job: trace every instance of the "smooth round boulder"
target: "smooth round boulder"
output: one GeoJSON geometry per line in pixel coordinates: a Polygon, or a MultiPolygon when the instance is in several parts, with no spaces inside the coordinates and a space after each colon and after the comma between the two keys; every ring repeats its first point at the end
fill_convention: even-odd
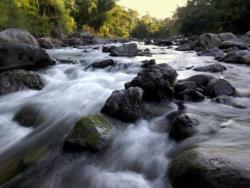
{"type": "Polygon", "coordinates": [[[194,82],[197,86],[197,87],[202,88],[206,88],[206,87],[210,80],[215,79],[212,76],[204,74],[197,74],[199,75],[195,75],[183,80],[181,80],[181,82],[186,81],[190,81],[194,82]]]}
{"type": "Polygon", "coordinates": [[[45,68],[51,65],[55,65],[55,61],[47,54],[45,50],[39,47],[29,45],[19,44],[0,44],[0,71],[4,71],[12,69],[22,69],[33,70],[41,68],[45,68]]]}
{"type": "Polygon", "coordinates": [[[107,119],[102,115],[98,114],[96,115],[92,115],[84,117],[81,118],[75,125],[65,140],[64,145],[64,150],[71,151],[83,151],[85,150],[100,151],[102,150],[109,145],[112,139],[113,135],[113,128],[112,126],[107,119]]]}
{"type": "Polygon", "coordinates": [[[250,65],[250,51],[248,50],[242,50],[238,51],[234,51],[230,52],[224,57],[218,60],[223,61],[227,63],[240,64],[245,64],[250,65]]]}
{"type": "Polygon", "coordinates": [[[178,153],[174,158],[169,167],[169,178],[172,184],[173,188],[250,188],[250,163],[249,158],[250,152],[249,148],[245,147],[232,147],[226,146],[222,147],[216,146],[202,146],[198,147],[194,147],[190,148],[178,153]]]}
{"type": "Polygon", "coordinates": [[[133,57],[137,55],[137,44],[135,43],[128,43],[130,44],[125,44],[121,46],[113,48],[112,50],[111,48],[111,54],[109,55],[114,56],[120,56],[133,57]]]}
{"type": "Polygon", "coordinates": [[[219,39],[223,42],[224,41],[233,39],[237,39],[237,38],[233,33],[227,32],[225,33],[219,33],[218,35],[219,39]]]}
{"type": "Polygon", "coordinates": [[[3,95],[8,94],[12,92],[20,91],[25,89],[29,89],[40,90],[44,87],[44,83],[41,77],[36,73],[23,70],[15,70],[11,71],[8,71],[0,73],[0,95],[3,95]]]}
{"type": "Polygon", "coordinates": [[[39,47],[39,45],[36,39],[27,31],[19,29],[15,29],[13,28],[11,29],[7,29],[3,31],[0,32],[0,44],[5,43],[21,44],[25,44],[34,46],[39,47]]]}
{"type": "Polygon", "coordinates": [[[195,82],[191,81],[181,81],[177,82],[174,86],[175,94],[177,94],[177,95],[184,91],[188,89],[196,89],[197,86],[195,82]]]}
{"type": "Polygon", "coordinates": [[[193,135],[197,132],[197,126],[199,125],[199,121],[194,117],[194,115],[188,113],[184,113],[177,116],[173,122],[173,123],[170,128],[169,133],[170,138],[171,138],[178,142],[183,140],[193,135]]]}
{"type": "Polygon", "coordinates": [[[210,49],[204,49],[200,51],[199,50],[197,54],[200,56],[212,56],[216,58],[220,58],[224,56],[224,52],[221,50],[217,48],[214,48],[210,49]]]}
{"type": "Polygon", "coordinates": [[[235,95],[236,91],[236,89],[227,81],[223,79],[212,79],[208,84],[206,90],[206,95],[212,98],[224,95],[227,96],[231,96],[235,95]]]}
{"type": "Polygon", "coordinates": [[[24,106],[14,115],[13,120],[17,122],[22,126],[27,127],[32,127],[34,128],[40,125],[38,124],[42,124],[41,123],[45,118],[41,110],[41,106],[40,108],[39,104],[28,104],[24,106]]]}
{"type": "Polygon", "coordinates": [[[195,67],[193,70],[195,71],[202,72],[206,72],[215,73],[222,72],[226,70],[227,70],[225,66],[217,63],[215,64],[213,64],[206,66],[195,67]]]}
{"type": "Polygon", "coordinates": [[[110,116],[114,118],[116,118],[122,121],[129,122],[133,122],[140,118],[142,112],[143,100],[143,93],[144,93],[142,89],[137,87],[130,87],[130,88],[122,90],[115,90],[107,100],[104,106],[101,111],[101,112],[110,116]]]}
{"type": "Polygon", "coordinates": [[[205,98],[203,94],[201,92],[194,89],[187,89],[177,95],[178,99],[180,99],[184,101],[200,102],[204,100],[205,98]]]}
{"type": "Polygon", "coordinates": [[[237,39],[230,39],[232,40],[227,40],[221,43],[219,46],[220,49],[228,49],[236,47],[237,48],[241,50],[244,50],[248,48],[248,44],[245,42],[241,40],[237,39]]]}
{"type": "Polygon", "coordinates": [[[134,87],[138,87],[142,88],[144,92],[144,96],[147,101],[160,101],[164,99],[168,99],[172,97],[174,92],[173,89],[173,85],[175,81],[178,74],[177,74],[176,70],[167,64],[157,64],[148,67],[139,72],[135,78],[132,81],[125,84],[125,88],[134,87]]]}
{"type": "Polygon", "coordinates": [[[101,69],[106,68],[106,67],[115,65],[115,61],[114,63],[113,59],[103,59],[105,60],[98,61],[93,63],[92,66],[94,68],[101,69]]]}

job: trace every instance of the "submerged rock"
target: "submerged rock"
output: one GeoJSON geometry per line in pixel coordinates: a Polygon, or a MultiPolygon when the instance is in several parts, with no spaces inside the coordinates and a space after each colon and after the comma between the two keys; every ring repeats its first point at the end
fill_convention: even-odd
{"type": "Polygon", "coordinates": [[[171,181],[174,188],[239,188],[250,188],[250,163],[249,158],[250,152],[249,148],[233,147],[219,147],[217,146],[213,147],[209,147],[199,147],[188,149],[179,153],[174,159],[170,165],[169,173],[169,177],[171,181]]]}
{"type": "Polygon", "coordinates": [[[216,63],[217,64],[213,64],[206,66],[196,67],[193,69],[194,71],[203,72],[208,72],[213,73],[222,72],[226,70],[227,70],[226,67],[220,64],[216,63]]]}
{"type": "Polygon", "coordinates": [[[173,123],[170,128],[169,134],[170,138],[171,138],[177,141],[181,141],[193,135],[197,132],[197,126],[199,125],[199,121],[191,114],[187,113],[185,113],[177,116],[173,122],[173,123]]]}
{"type": "Polygon", "coordinates": [[[101,112],[110,116],[114,118],[116,118],[122,121],[128,122],[132,122],[137,120],[141,116],[143,101],[143,90],[140,88],[136,87],[132,87],[127,89],[114,91],[112,94],[107,100],[104,106],[101,111],[101,112]]]}
{"type": "Polygon", "coordinates": [[[94,68],[100,68],[101,69],[106,67],[115,65],[115,61],[114,63],[113,59],[107,59],[99,61],[93,63],[92,66],[94,68]]]}
{"type": "Polygon", "coordinates": [[[55,61],[52,59],[50,57],[46,52],[45,50],[39,47],[32,46],[28,45],[14,44],[0,44],[0,71],[3,71],[11,69],[36,69],[48,67],[50,65],[54,65],[55,61]]]}
{"type": "Polygon", "coordinates": [[[40,90],[44,87],[44,83],[40,76],[36,73],[23,70],[15,70],[11,71],[7,71],[2,73],[0,73],[0,95],[8,94],[9,93],[18,91],[26,89],[31,89],[40,90]]]}
{"type": "Polygon", "coordinates": [[[83,150],[87,149],[91,150],[95,150],[99,151],[102,150],[109,145],[112,139],[113,135],[113,130],[112,126],[108,121],[103,115],[92,115],[81,118],[74,127],[65,140],[64,145],[64,149],[67,150],[83,150]]]}
{"type": "Polygon", "coordinates": [[[29,32],[19,29],[7,29],[5,30],[0,32],[0,44],[5,43],[22,44],[30,45],[34,46],[39,47],[39,45],[37,41],[29,32]]]}
{"type": "Polygon", "coordinates": [[[41,110],[40,106],[37,104],[30,104],[23,106],[15,115],[13,119],[13,120],[17,122],[21,125],[25,127],[37,127],[45,118],[42,113],[41,110]]]}
{"type": "Polygon", "coordinates": [[[125,44],[121,46],[115,48],[111,50],[111,56],[122,56],[133,57],[137,55],[137,45],[134,43],[128,43],[130,44],[125,44]]]}
{"type": "Polygon", "coordinates": [[[158,101],[172,97],[174,92],[173,91],[173,85],[177,76],[177,71],[167,64],[156,64],[158,65],[154,65],[147,67],[149,68],[144,69],[138,73],[136,77],[132,81],[125,84],[125,88],[134,87],[139,87],[143,89],[145,99],[149,101],[158,101]]]}
{"type": "Polygon", "coordinates": [[[212,79],[208,84],[206,91],[206,95],[212,98],[224,95],[229,96],[231,96],[235,95],[236,91],[236,89],[227,81],[223,79],[212,79]]]}
{"type": "Polygon", "coordinates": [[[247,109],[247,106],[238,102],[237,101],[236,99],[230,96],[220,96],[215,98],[211,101],[218,103],[230,106],[241,109],[247,109]]]}

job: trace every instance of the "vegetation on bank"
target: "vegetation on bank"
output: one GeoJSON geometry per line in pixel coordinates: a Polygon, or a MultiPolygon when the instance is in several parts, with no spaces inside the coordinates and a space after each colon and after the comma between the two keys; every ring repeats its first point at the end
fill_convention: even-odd
{"type": "Polygon", "coordinates": [[[0,30],[12,27],[16,27],[25,29],[37,36],[46,36],[63,37],[63,35],[77,31],[87,31],[101,36],[127,38],[131,37],[142,38],[164,38],[171,35],[182,34],[190,35],[193,34],[199,34],[205,32],[217,32],[230,31],[236,33],[243,33],[249,30],[250,26],[250,1],[240,0],[188,0],[186,6],[177,8],[173,17],[160,20],[146,15],[142,17],[135,11],[130,9],[126,9],[116,4],[117,0],[0,0],[0,30]]]}

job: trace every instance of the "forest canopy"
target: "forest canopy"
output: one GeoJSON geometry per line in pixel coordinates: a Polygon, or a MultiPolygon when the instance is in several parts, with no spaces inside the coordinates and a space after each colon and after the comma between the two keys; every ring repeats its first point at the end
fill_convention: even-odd
{"type": "Polygon", "coordinates": [[[186,6],[178,7],[173,17],[162,20],[154,18],[148,15],[140,16],[136,11],[122,7],[117,4],[117,0],[0,0],[0,30],[11,27],[22,28],[28,30],[36,36],[48,36],[61,37],[65,34],[71,33],[77,31],[87,31],[105,37],[112,37],[127,38],[131,37],[142,38],[163,38],[171,35],[184,34],[188,35],[199,34],[205,32],[217,32],[230,31],[236,33],[244,33],[250,29],[250,1],[240,0],[188,0],[186,6]]]}

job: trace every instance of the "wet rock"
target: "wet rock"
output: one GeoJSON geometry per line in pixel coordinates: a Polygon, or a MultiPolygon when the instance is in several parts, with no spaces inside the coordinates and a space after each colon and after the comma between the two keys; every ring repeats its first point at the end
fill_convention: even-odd
{"type": "Polygon", "coordinates": [[[134,43],[128,43],[130,44],[125,44],[121,46],[115,48],[111,50],[111,54],[109,55],[114,56],[122,56],[133,57],[137,55],[137,45],[134,43]]]}
{"type": "Polygon", "coordinates": [[[235,95],[236,91],[236,89],[227,81],[223,79],[213,79],[208,83],[206,91],[206,95],[212,98],[224,95],[231,96],[235,95]]]}
{"type": "Polygon", "coordinates": [[[199,121],[191,114],[187,113],[185,113],[177,116],[170,128],[169,134],[170,138],[171,138],[177,141],[181,141],[193,135],[197,132],[197,126],[199,125],[199,121]]]}
{"type": "Polygon", "coordinates": [[[116,46],[103,46],[102,51],[105,53],[111,53],[112,50],[116,48],[116,46]]]}
{"type": "Polygon", "coordinates": [[[181,82],[186,81],[190,81],[194,82],[197,86],[197,87],[202,88],[206,88],[207,85],[211,79],[215,79],[213,77],[208,75],[202,74],[197,74],[199,75],[195,75],[188,78],[180,81],[181,82]]]}
{"type": "Polygon", "coordinates": [[[146,68],[150,66],[157,64],[156,63],[155,59],[150,59],[152,60],[146,60],[142,61],[143,66],[142,64],[141,66],[142,68],[146,68]]]}
{"type": "Polygon", "coordinates": [[[244,50],[248,48],[248,44],[241,40],[237,39],[230,39],[232,40],[227,40],[221,43],[219,46],[220,49],[227,49],[231,48],[236,47],[241,50],[244,50]]]}
{"type": "Polygon", "coordinates": [[[222,42],[225,41],[234,39],[238,39],[237,38],[233,33],[227,32],[226,33],[222,33],[218,34],[218,36],[221,42],[222,40],[222,42]]]}
{"type": "Polygon", "coordinates": [[[32,46],[28,45],[14,44],[0,44],[0,71],[3,71],[13,69],[36,69],[48,67],[50,65],[54,65],[55,61],[52,59],[50,57],[46,52],[45,50],[39,47],[32,46]]]}
{"type": "Polygon", "coordinates": [[[212,56],[216,58],[220,58],[224,56],[224,52],[221,50],[217,48],[214,48],[210,49],[206,49],[202,50],[197,53],[199,56],[212,56]]]}
{"type": "Polygon", "coordinates": [[[173,95],[173,85],[177,76],[177,71],[167,64],[156,64],[158,65],[154,65],[147,67],[149,68],[144,69],[138,73],[136,77],[132,81],[125,84],[125,88],[134,87],[139,87],[143,89],[145,99],[149,101],[159,101],[164,99],[171,98],[173,95]]]}
{"type": "Polygon", "coordinates": [[[201,34],[196,42],[196,47],[200,47],[204,49],[211,49],[219,46],[220,42],[221,42],[219,38],[216,34],[210,33],[203,33],[205,34],[201,34]]]}
{"type": "Polygon", "coordinates": [[[91,115],[82,118],[78,121],[65,140],[64,145],[64,149],[67,150],[84,150],[86,149],[96,151],[100,151],[102,150],[109,145],[112,139],[113,135],[113,130],[112,126],[108,121],[103,115],[91,115]]]}
{"type": "Polygon", "coordinates": [[[168,46],[173,45],[173,42],[170,40],[156,40],[155,43],[155,45],[162,46],[168,46]]]}
{"type": "Polygon", "coordinates": [[[169,177],[174,188],[239,188],[246,188],[250,187],[250,163],[249,158],[250,152],[249,148],[235,147],[228,147],[210,146],[197,147],[185,150],[176,155],[174,159],[170,165],[169,173],[169,177]]]}
{"type": "Polygon", "coordinates": [[[0,44],[5,43],[22,44],[30,45],[34,46],[39,47],[39,45],[37,41],[29,32],[19,29],[7,29],[5,30],[0,32],[0,44]]]}
{"type": "Polygon", "coordinates": [[[22,90],[27,89],[41,90],[44,86],[44,83],[40,76],[37,73],[25,71],[26,70],[14,70],[12,71],[8,71],[1,73],[0,74],[0,95],[8,94],[9,93],[18,91],[22,90]]]}
{"type": "Polygon", "coordinates": [[[53,38],[47,37],[41,37],[43,38],[38,38],[38,42],[40,46],[41,47],[46,49],[50,49],[63,46],[63,42],[61,40],[53,38]]]}
{"type": "Polygon", "coordinates": [[[128,122],[132,122],[137,120],[141,116],[143,101],[143,90],[140,88],[136,87],[132,87],[127,89],[114,91],[112,94],[107,100],[104,106],[101,111],[101,112],[110,116],[114,118],[116,118],[122,121],[128,122]]]}
{"type": "Polygon", "coordinates": [[[40,126],[38,125],[42,123],[41,122],[46,118],[43,115],[42,111],[41,113],[41,107],[37,104],[30,104],[23,106],[15,115],[13,119],[13,120],[17,122],[21,125],[25,127],[35,127],[40,126]]]}
{"type": "Polygon", "coordinates": [[[174,86],[175,93],[178,95],[180,93],[186,90],[187,89],[196,89],[197,86],[195,82],[191,81],[178,81],[174,86]]]}
{"type": "Polygon", "coordinates": [[[177,97],[182,100],[185,101],[200,102],[204,100],[205,98],[204,96],[201,92],[194,89],[187,89],[183,91],[178,94],[177,97]]]}
{"type": "Polygon", "coordinates": [[[63,42],[65,46],[74,46],[72,47],[82,46],[83,44],[83,42],[81,38],[66,38],[62,40],[64,41],[63,42]]]}
{"type": "Polygon", "coordinates": [[[228,63],[241,64],[245,64],[249,65],[250,63],[250,51],[246,50],[242,50],[238,51],[234,51],[230,52],[224,57],[218,60],[228,63]]]}
{"type": "Polygon", "coordinates": [[[213,64],[206,66],[196,67],[193,69],[194,71],[203,72],[208,72],[213,73],[222,72],[226,70],[227,70],[226,67],[220,64],[216,63],[217,64],[213,64]]]}
{"type": "Polygon", "coordinates": [[[94,68],[98,68],[101,69],[106,67],[115,65],[115,62],[111,59],[106,59],[104,60],[98,61],[92,64],[93,69],[94,68]]]}
{"type": "Polygon", "coordinates": [[[180,51],[190,51],[194,50],[194,42],[192,42],[178,46],[175,50],[180,51]]]}

